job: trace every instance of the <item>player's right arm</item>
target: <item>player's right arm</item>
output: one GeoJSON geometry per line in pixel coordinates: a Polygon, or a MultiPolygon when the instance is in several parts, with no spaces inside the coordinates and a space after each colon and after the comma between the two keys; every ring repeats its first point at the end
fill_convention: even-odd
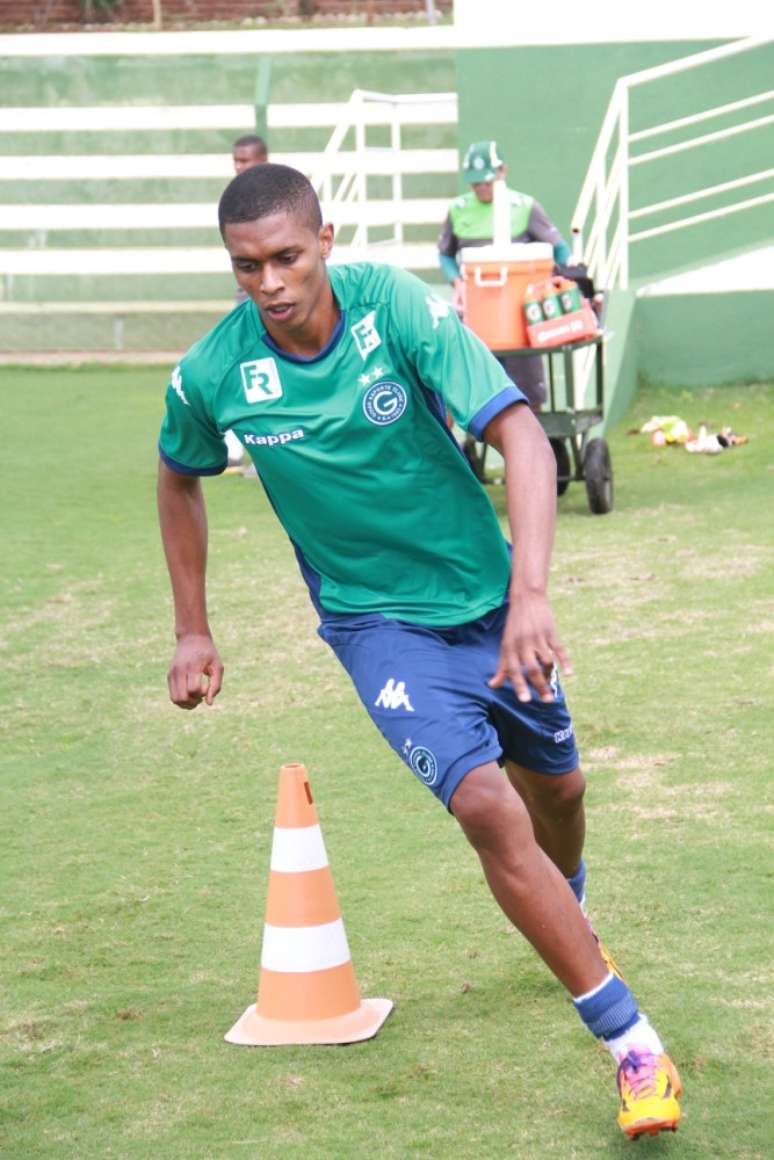
{"type": "Polygon", "coordinates": [[[193,709],[204,699],[210,706],[222,685],[223,667],[209,628],[206,604],[207,519],[200,478],[176,473],[160,459],[158,481],[158,506],[161,534],[173,592],[177,646],[167,678],[170,697],[173,703],[184,709],[193,709]]]}
{"type": "Polygon", "coordinates": [[[158,506],[162,538],[172,585],[175,610],[175,630],[178,643],[168,675],[169,694],[172,702],[184,709],[194,709],[202,700],[211,705],[222,684],[223,667],[211,635],[207,617],[205,580],[207,557],[207,518],[200,476],[218,474],[226,468],[226,451],[221,430],[217,428],[206,401],[210,384],[205,370],[200,372],[197,362],[185,360],[173,370],[166,396],[166,410],[159,440],[158,506]]]}

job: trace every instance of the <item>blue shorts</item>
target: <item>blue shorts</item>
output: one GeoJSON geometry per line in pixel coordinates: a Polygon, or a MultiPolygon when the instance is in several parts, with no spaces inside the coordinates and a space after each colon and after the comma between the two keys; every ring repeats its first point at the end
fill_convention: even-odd
{"type": "Polygon", "coordinates": [[[426,627],[375,615],[329,618],[318,629],[348,672],[367,711],[388,743],[424,784],[449,808],[452,795],[466,773],[485,762],[507,759],[536,772],[551,775],[567,774],[579,764],[573,727],[556,671],[550,677],[554,703],[542,703],[534,692],[530,703],[519,702],[510,684],[493,690],[486,683],[496,672],[507,607],[502,606],[469,623],[447,628],[426,627]]]}

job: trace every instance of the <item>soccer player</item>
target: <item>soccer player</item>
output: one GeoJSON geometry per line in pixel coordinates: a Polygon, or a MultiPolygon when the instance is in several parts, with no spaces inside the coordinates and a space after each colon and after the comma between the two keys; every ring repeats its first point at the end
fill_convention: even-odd
{"type": "Polygon", "coordinates": [[[320,617],[319,631],[348,672],[366,709],[397,755],[450,811],[477,852],[496,901],[568,991],[588,1030],[603,1040],[618,1064],[619,1124],[631,1137],[678,1125],[680,1082],[658,1036],[609,962],[583,912],[584,781],[554,658],[570,671],[546,593],[555,515],[554,455],[523,396],[479,340],[462,325],[452,309],[406,272],[368,263],[327,267],[334,236],[308,180],[294,169],[269,163],[244,171],[226,188],[219,205],[220,227],[235,275],[250,297],[196,344],[172,373],[161,434],[158,494],[162,535],[174,594],[177,646],[168,676],[170,699],[184,710],[211,703],[220,692],[224,669],[208,625],[205,587],[207,524],[200,478],[225,469],[223,430],[234,429],[253,459],[272,505],[294,546],[300,568],[320,617]],[[485,491],[474,477],[444,421],[447,406],[460,425],[497,447],[504,457],[513,556],[485,491]]]}

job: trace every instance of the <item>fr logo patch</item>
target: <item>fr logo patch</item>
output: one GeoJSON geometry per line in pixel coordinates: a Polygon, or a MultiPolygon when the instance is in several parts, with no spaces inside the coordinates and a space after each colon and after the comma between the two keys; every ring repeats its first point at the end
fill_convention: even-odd
{"type": "Polygon", "coordinates": [[[281,397],[283,392],[276,364],[274,358],[266,358],[243,363],[240,366],[242,380],[246,401],[251,404],[269,401],[281,397]]]}
{"type": "Polygon", "coordinates": [[[381,345],[382,340],[375,326],[375,309],[366,315],[350,329],[362,359],[365,360],[369,354],[381,345]]]}

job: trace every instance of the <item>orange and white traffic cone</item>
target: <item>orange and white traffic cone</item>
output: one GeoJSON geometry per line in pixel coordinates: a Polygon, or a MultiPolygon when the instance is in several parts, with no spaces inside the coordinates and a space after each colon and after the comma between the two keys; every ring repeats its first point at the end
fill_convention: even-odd
{"type": "Polygon", "coordinates": [[[333,881],[305,767],[295,763],[281,766],[272,852],[257,1003],[250,1006],[224,1038],[237,1045],[338,1044],[367,1040],[376,1034],[394,1005],[388,999],[361,999],[334,888],[333,881]]]}

